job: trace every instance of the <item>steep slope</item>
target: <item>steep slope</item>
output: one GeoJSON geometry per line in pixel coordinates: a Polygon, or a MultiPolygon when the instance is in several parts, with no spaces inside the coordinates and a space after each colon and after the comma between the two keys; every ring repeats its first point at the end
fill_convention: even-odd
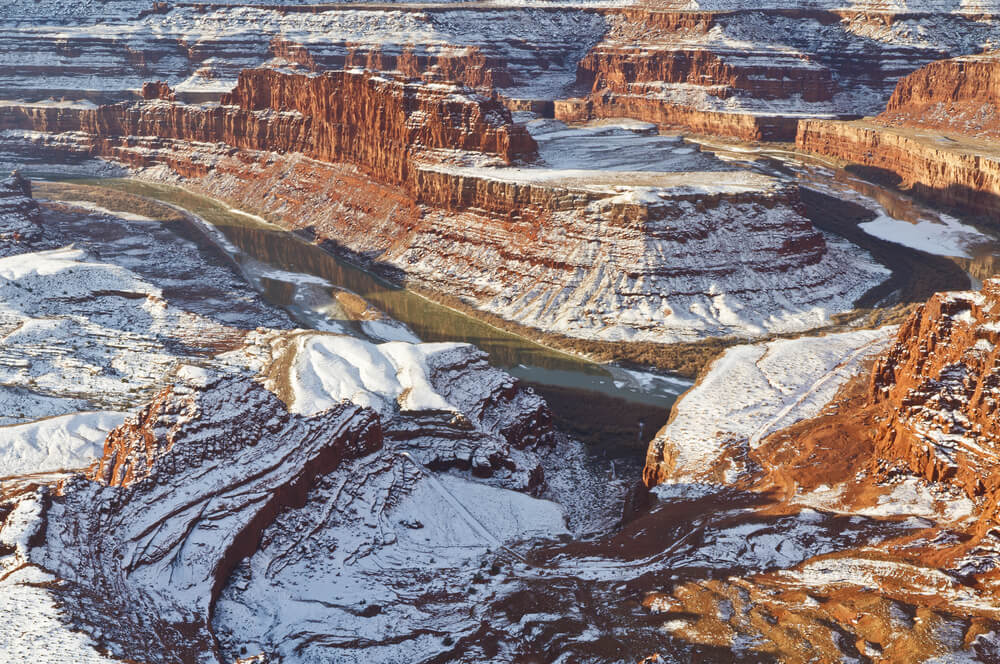
{"type": "Polygon", "coordinates": [[[675,502],[666,509],[698,510],[688,537],[702,543],[673,561],[671,569],[681,582],[653,581],[665,587],[646,594],[643,603],[676,639],[794,661],[863,656],[875,662],[913,661],[933,655],[946,660],[994,661],[997,657],[996,564],[996,469],[996,332],[1000,282],[992,280],[980,291],[936,295],[896,331],[871,332],[874,343],[844,335],[734,348],[719,360],[683,400],[658,442],[651,445],[646,477],[659,495],[675,502]],[[711,515],[719,502],[729,507],[733,541],[711,515]],[[725,579],[704,573],[698,565],[730,565],[725,579]],[[740,521],[735,503],[762,521],[740,521]],[[837,537],[827,540],[824,528],[836,529],[837,537]],[[876,353],[874,364],[858,360],[876,353]],[[781,345],[797,344],[793,354],[781,345]]]}
{"type": "Polygon", "coordinates": [[[244,208],[267,214],[378,267],[395,267],[394,276],[522,324],[567,336],[607,340],[690,341],[708,336],[747,335],[807,329],[825,324],[883,278],[884,271],[847,243],[817,232],[800,212],[797,191],[770,178],[733,169],[681,142],[650,135],[649,125],[622,123],[570,131],[560,123],[534,122],[531,127],[545,149],[497,103],[460,88],[402,83],[359,72],[308,76],[261,70],[243,72],[239,86],[218,106],[159,101],[88,108],[12,104],[0,109],[0,125],[12,130],[7,139],[26,141],[35,154],[93,155],[148,168],[147,176],[181,183],[244,208]],[[505,163],[539,155],[532,166],[505,163]]]}
{"type": "Polygon", "coordinates": [[[1000,52],[935,62],[900,80],[885,110],[878,118],[879,123],[891,126],[917,127],[946,132],[953,132],[974,138],[995,139],[1000,138],[1000,52]]]}
{"type": "Polygon", "coordinates": [[[797,144],[800,149],[833,157],[855,165],[873,177],[888,181],[931,201],[981,214],[989,222],[1000,198],[1000,153],[994,141],[998,136],[996,88],[1000,69],[1000,59],[995,53],[935,62],[900,81],[884,113],[862,121],[843,123],[816,120],[804,121],[799,125],[797,144]]]}
{"type": "Polygon", "coordinates": [[[494,155],[508,161],[533,155],[535,144],[523,128],[511,124],[509,113],[499,103],[451,86],[433,87],[407,84],[362,72],[330,72],[316,77],[265,70],[243,71],[236,87],[222,98],[222,105],[198,106],[155,101],[94,107],[10,104],[0,107],[4,128],[55,133],[78,132],[92,136],[98,150],[113,154],[126,137],[150,137],[202,143],[225,143],[236,148],[282,152],[298,152],[327,161],[350,161],[393,185],[408,182],[410,163],[415,154],[428,149],[469,150],[494,155]]]}
{"type": "MultiPolygon", "coordinates": [[[[368,591],[349,590],[351,606],[330,605],[329,635],[336,634],[343,619],[354,625],[366,602],[397,592],[404,580],[373,575],[369,556],[393,559],[409,545],[399,541],[422,529],[421,546],[434,554],[409,563],[409,570],[437,568],[471,578],[486,550],[529,533],[564,533],[562,509],[508,489],[542,490],[541,457],[555,440],[545,402],[505,374],[488,366],[482,353],[466,345],[389,343],[379,346],[334,334],[259,332],[245,349],[228,354],[212,369],[181,367],[170,386],[107,437],[102,456],[85,475],[69,478],[54,493],[44,488],[13,499],[2,514],[33,512],[31,527],[9,519],[0,529],[6,539],[18,527],[35,533],[23,545],[2,553],[5,571],[25,564],[58,576],[63,582],[48,592],[64,607],[61,621],[99,635],[104,648],[115,656],[150,661],[232,661],[216,651],[216,637],[235,638],[238,647],[257,642],[268,653],[309,645],[301,630],[316,621],[272,602],[275,594],[312,595],[324,584],[364,584],[368,591]],[[255,554],[267,561],[248,597],[238,600],[253,607],[255,624],[276,610],[275,633],[245,632],[230,604],[218,622],[213,618],[218,597],[248,591],[243,582],[229,582],[230,571],[255,554]],[[494,485],[460,478],[465,469],[494,485]],[[438,479],[435,474],[448,468],[459,474],[438,479]]],[[[399,600],[391,611],[410,613],[422,605],[419,599],[399,600]]],[[[438,630],[448,623],[447,613],[427,618],[438,630]]],[[[399,622],[400,629],[422,629],[399,622]]]]}
{"type": "Polygon", "coordinates": [[[7,256],[23,253],[39,243],[42,238],[42,229],[39,222],[38,204],[32,199],[30,182],[15,171],[10,177],[0,180],[0,256],[7,256]]]}
{"type": "Polygon", "coordinates": [[[872,375],[869,390],[870,399],[883,418],[875,436],[879,457],[891,460],[903,460],[912,471],[933,481],[955,483],[973,497],[987,496],[995,505],[999,483],[995,472],[1000,451],[1000,422],[997,392],[1000,388],[1000,368],[996,348],[1000,338],[1000,280],[990,280],[985,283],[982,291],[940,294],[934,297],[902,327],[894,345],[879,358],[872,375]]]}
{"type": "Polygon", "coordinates": [[[109,434],[103,457],[92,474],[101,484],[82,478],[69,481],[45,512],[47,547],[30,558],[69,582],[67,601],[72,596],[77,620],[90,618],[118,652],[156,661],[179,659],[203,660],[216,649],[208,626],[214,601],[231,568],[257,544],[259,529],[283,509],[299,503],[315,477],[335,469],[345,458],[366,455],[381,444],[376,416],[353,406],[337,407],[312,418],[289,416],[274,396],[247,380],[190,371],[181,376],[187,380],[164,393],[131,421],[109,434]],[[114,623],[100,620],[103,615],[117,615],[114,623]],[[138,650],[135,637],[146,634],[138,650]]]}
{"type": "Polygon", "coordinates": [[[655,3],[656,10],[632,9],[605,12],[610,26],[602,41],[581,60],[577,72],[578,83],[591,91],[588,97],[555,104],[557,117],[568,119],[627,116],[702,133],[726,135],[749,141],[794,139],[799,118],[875,113],[882,108],[898,78],[935,59],[979,51],[989,40],[994,25],[988,16],[978,16],[976,11],[949,13],[950,7],[931,4],[915,9],[883,3],[848,8],[836,3],[808,3],[797,6],[756,6],[752,9],[737,3],[655,3]]]}

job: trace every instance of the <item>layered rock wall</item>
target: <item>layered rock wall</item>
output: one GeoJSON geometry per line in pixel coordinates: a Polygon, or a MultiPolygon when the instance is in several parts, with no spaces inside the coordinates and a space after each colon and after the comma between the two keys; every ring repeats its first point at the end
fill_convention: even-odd
{"type": "Polygon", "coordinates": [[[582,122],[596,118],[628,117],[655,123],[666,130],[680,128],[700,134],[725,136],[749,142],[760,141],[785,141],[794,139],[798,126],[798,119],[776,115],[760,115],[748,113],[730,113],[695,109],[687,105],[670,103],[658,99],[635,95],[621,96],[610,93],[602,93],[583,99],[574,99],[555,102],[555,117],[566,122],[582,122]]]}
{"type": "Polygon", "coordinates": [[[387,48],[381,45],[341,44],[325,44],[319,49],[294,42],[282,37],[276,37],[270,44],[275,57],[315,72],[334,70],[364,69],[379,72],[392,72],[404,77],[419,79],[429,82],[446,82],[459,83],[477,89],[489,90],[514,86],[515,82],[504,58],[486,53],[479,47],[406,45],[401,48],[387,48]]]}
{"type": "Polygon", "coordinates": [[[578,66],[578,82],[589,86],[596,92],[607,90],[617,94],[628,94],[651,83],[684,84],[702,87],[708,95],[725,99],[742,94],[764,100],[784,99],[799,94],[805,102],[829,101],[833,97],[834,87],[830,71],[824,68],[803,66],[808,60],[803,57],[778,57],[753,59],[748,62],[727,61],[711,50],[680,48],[659,50],[641,47],[599,47],[591,50],[578,66]]]}
{"type": "Polygon", "coordinates": [[[511,123],[509,112],[499,103],[450,86],[440,89],[392,81],[367,73],[332,72],[317,76],[281,73],[273,70],[250,70],[242,73],[235,89],[224,97],[220,106],[195,106],[157,102],[101,106],[97,108],[7,105],[0,107],[0,127],[49,133],[82,132],[97,139],[97,146],[106,148],[119,143],[126,145],[143,137],[226,144],[235,148],[281,152],[298,152],[329,162],[350,162],[388,182],[402,184],[409,180],[413,155],[423,149],[469,150],[495,155],[507,161],[532,157],[537,147],[524,129],[511,123]]]}
{"type": "Polygon", "coordinates": [[[911,126],[958,133],[973,137],[993,140],[1000,138],[1000,52],[989,55],[960,58],[935,62],[901,79],[884,112],[877,118],[880,123],[892,126],[911,126]]]}
{"type": "Polygon", "coordinates": [[[750,140],[793,140],[796,118],[852,116],[878,112],[889,97],[898,78],[931,61],[950,56],[978,52],[990,38],[992,19],[982,16],[946,14],[936,7],[923,14],[888,5],[869,12],[831,7],[730,7],[713,11],[701,4],[696,7],[670,5],[653,10],[635,9],[605,10],[609,28],[603,39],[580,61],[577,72],[578,86],[590,90],[586,105],[577,103],[574,118],[596,118],[628,115],[658,124],[750,140]]]}
{"type": "Polygon", "coordinates": [[[1000,56],[993,54],[958,58],[932,63],[899,81],[884,113],[864,121],[846,122],[803,120],[799,125],[796,141],[799,149],[836,158],[860,168],[865,175],[897,184],[920,197],[945,205],[985,214],[987,219],[993,220],[1000,201],[1000,151],[995,142],[1000,135],[1000,56]]]}
{"type": "Polygon", "coordinates": [[[832,157],[863,168],[866,175],[897,184],[918,196],[941,204],[986,214],[988,219],[994,214],[1000,201],[1000,152],[987,144],[926,136],[903,128],[888,127],[869,121],[842,122],[804,119],[799,124],[796,140],[797,147],[805,151],[832,157]]]}
{"type": "Polygon", "coordinates": [[[986,282],[981,292],[944,293],[934,296],[902,326],[893,345],[878,360],[869,383],[869,399],[880,415],[875,437],[878,456],[888,460],[901,460],[913,471],[932,481],[945,481],[958,485],[972,497],[987,495],[996,500],[1000,479],[995,471],[1000,458],[1000,279],[986,282]]]}
{"type": "Polygon", "coordinates": [[[15,171],[8,177],[0,180],[0,257],[21,253],[43,237],[38,204],[32,197],[30,181],[15,171]]]}

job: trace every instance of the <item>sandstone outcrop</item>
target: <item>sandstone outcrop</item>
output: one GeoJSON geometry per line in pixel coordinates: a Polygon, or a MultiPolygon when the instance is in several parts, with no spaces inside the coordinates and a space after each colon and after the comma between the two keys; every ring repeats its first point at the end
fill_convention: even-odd
{"type": "Polygon", "coordinates": [[[109,105],[92,108],[8,104],[0,108],[0,127],[53,133],[78,131],[94,137],[95,150],[102,154],[113,153],[119,144],[128,145],[134,136],[208,143],[224,143],[235,148],[284,152],[299,152],[324,161],[353,163],[386,182],[403,185],[411,177],[411,160],[423,149],[469,150],[498,156],[507,161],[531,157],[537,148],[524,128],[512,124],[508,111],[498,102],[449,86],[437,88],[389,80],[366,72],[331,72],[316,76],[283,73],[272,70],[251,70],[243,72],[236,87],[215,107],[161,102],[109,105]]]}
{"type": "Polygon", "coordinates": [[[932,298],[901,327],[895,342],[879,359],[873,371],[869,386],[869,396],[880,417],[875,438],[879,457],[890,461],[903,461],[912,471],[932,481],[957,484],[972,497],[987,496],[996,503],[1000,479],[996,472],[1000,457],[1000,361],[997,348],[1000,343],[1000,280],[989,280],[981,292],[940,293],[932,298]]]}
{"type": "Polygon", "coordinates": [[[149,81],[144,83],[140,92],[140,96],[146,100],[152,100],[157,99],[167,101],[173,101],[177,98],[167,82],[163,81],[149,81]]]}
{"type": "Polygon", "coordinates": [[[994,143],[1000,134],[1000,103],[996,92],[1000,83],[1000,56],[989,54],[935,62],[900,80],[886,110],[876,117],[847,123],[819,120],[800,121],[796,142],[799,149],[837,158],[860,169],[863,174],[901,187],[922,198],[944,205],[984,214],[985,220],[993,221],[1000,198],[1000,152],[994,143]]]}
{"type": "Polygon", "coordinates": [[[494,89],[513,87],[515,82],[505,59],[498,55],[487,55],[479,46],[436,46],[408,44],[399,49],[378,44],[365,45],[348,43],[336,44],[325,43],[310,45],[299,44],[282,37],[276,37],[270,44],[275,57],[314,72],[337,70],[363,69],[378,72],[390,72],[395,75],[427,82],[458,83],[488,92],[494,89]]]}
{"type": "Polygon", "coordinates": [[[650,447],[645,478],[665,501],[664,515],[692,509],[701,515],[678,543],[692,538],[692,564],[723,564],[726,577],[698,572],[679,584],[676,564],[650,585],[663,587],[644,596],[643,605],[660,618],[662,627],[681,641],[726,648],[739,638],[753,644],[748,649],[787,661],[833,660],[860,652],[879,662],[909,661],[933,649],[944,657],[994,661],[999,653],[997,640],[983,636],[996,626],[997,520],[997,412],[1000,282],[991,280],[980,291],[937,294],[899,328],[776,341],[729,349],[679,402],[669,423],[650,447]],[[729,522],[730,532],[708,524],[718,506],[747,505],[748,522],[729,522]],[[955,637],[949,641],[924,630],[923,624],[952,625],[955,637]]]}
{"type": "Polygon", "coordinates": [[[804,120],[799,123],[796,144],[802,150],[832,157],[860,167],[866,176],[897,185],[919,197],[944,205],[984,214],[988,222],[1000,199],[1000,153],[994,144],[954,135],[950,138],[903,127],[890,127],[871,120],[847,122],[804,120]]]}
{"type": "Polygon", "coordinates": [[[932,129],[943,132],[956,133],[975,138],[997,140],[1000,136],[1000,52],[934,62],[900,80],[884,112],[876,120],[884,125],[932,129]]]}
{"type": "Polygon", "coordinates": [[[588,97],[556,101],[554,105],[554,117],[567,122],[583,122],[595,118],[607,118],[626,117],[652,122],[667,130],[681,130],[708,135],[717,135],[750,142],[791,140],[795,136],[799,119],[791,117],[745,113],[730,113],[693,108],[687,105],[637,95],[623,96],[608,92],[601,92],[588,97]]]}
{"type": "Polygon", "coordinates": [[[695,11],[673,4],[653,10],[638,9],[604,10],[610,27],[604,37],[578,64],[578,85],[590,90],[590,96],[555,107],[557,117],[568,119],[627,116],[654,122],[664,127],[735,137],[744,140],[793,140],[798,118],[876,113],[885,104],[898,77],[942,56],[975,52],[987,35],[989,19],[940,13],[930,28],[922,17],[883,6],[865,11],[828,7],[748,8],[735,6],[712,11],[701,2],[695,11]],[[924,31],[931,38],[917,41],[906,36],[907,28],[924,31]]]}

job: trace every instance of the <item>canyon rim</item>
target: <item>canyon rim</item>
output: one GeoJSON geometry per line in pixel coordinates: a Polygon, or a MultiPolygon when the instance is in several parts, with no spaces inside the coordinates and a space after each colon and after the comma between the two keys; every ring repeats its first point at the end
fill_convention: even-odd
{"type": "Polygon", "coordinates": [[[0,525],[0,663],[285,664],[341,663],[1000,662],[1000,3],[995,0],[467,0],[368,2],[301,0],[6,0],[0,4],[0,525]]]}

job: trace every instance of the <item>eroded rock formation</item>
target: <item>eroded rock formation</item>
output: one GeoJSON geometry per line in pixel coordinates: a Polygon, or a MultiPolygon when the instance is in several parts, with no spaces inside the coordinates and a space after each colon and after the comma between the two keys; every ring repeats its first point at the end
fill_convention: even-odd
{"type": "Polygon", "coordinates": [[[8,104],[0,108],[0,124],[6,128],[49,132],[81,132],[94,137],[95,149],[112,157],[117,147],[128,146],[133,137],[148,137],[230,145],[234,148],[299,153],[330,162],[347,161],[363,168],[385,182],[406,184],[412,170],[410,161],[424,149],[470,150],[498,156],[507,161],[532,157],[536,145],[524,129],[511,123],[509,112],[499,103],[451,86],[439,88],[408,84],[361,72],[331,72],[316,76],[283,73],[272,70],[249,70],[242,73],[235,89],[223,97],[221,105],[208,107],[164,102],[108,105],[92,108],[8,104]]]}
{"type": "Polygon", "coordinates": [[[986,220],[992,220],[1000,198],[1000,154],[993,141],[999,136],[997,88],[1000,77],[1000,59],[995,54],[935,62],[901,80],[884,113],[873,118],[852,122],[804,120],[800,123],[796,141],[800,149],[837,158],[858,167],[869,177],[899,186],[924,199],[985,215],[986,220]]]}
{"type": "Polygon", "coordinates": [[[975,138],[997,140],[1000,136],[1000,52],[934,62],[901,79],[888,103],[886,110],[878,116],[877,122],[890,126],[916,127],[956,133],[975,138]]]}
{"type": "MultiPolygon", "coordinates": [[[[86,626],[115,656],[152,661],[232,661],[216,651],[216,630],[243,632],[243,624],[214,621],[215,605],[234,568],[264,545],[264,556],[283,558],[268,567],[273,590],[290,581],[277,573],[292,562],[297,578],[354,574],[357,560],[395,543],[390,531],[424,528],[403,507],[416,492],[422,503],[448,501],[427,485],[427,468],[467,470],[497,486],[539,492],[544,484],[539,458],[555,441],[545,402],[505,374],[488,366],[482,352],[461,344],[417,345],[399,342],[379,346],[338,335],[259,332],[249,346],[211,369],[182,367],[173,385],[107,436],[102,456],[87,473],[66,480],[56,491],[37,493],[40,509],[31,540],[14,555],[65,580],[57,592],[71,624],[86,626]],[[330,524],[329,558],[313,561],[313,575],[295,567],[300,543],[315,546],[300,522],[314,519],[353,523],[349,530],[330,524]],[[353,519],[366,513],[380,537],[364,544],[365,529],[353,519]],[[347,551],[355,539],[364,550],[347,551]],[[255,378],[247,366],[266,373],[255,378]],[[346,561],[331,552],[351,553],[346,561]]],[[[536,503],[546,513],[546,527],[561,528],[561,513],[554,505],[456,477],[444,480],[453,490],[510,506],[516,514],[500,512],[488,527],[471,522],[473,545],[485,535],[508,537],[540,518],[521,511],[536,503]]],[[[273,653],[283,646],[256,636],[273,653]]],[[[384,592],[385,580],[376,582],[373,593],[384,592]]],[[[283,618],[299,630],[302,626],[289,614],[283,618]]],[[[420,519],[436,518],[428,511],[420,519]]]]}
{"type": "Polygon", "coordinates": [[[315,478],[335,469],[345,459],[370,453],[382,444],[376,414],[351,405],[334,408],[311,418],[290,415],[277,398],[250,380],[191,370],[186,381],[164,392],[131,421],[109,434],[104,455],[90,477],[70,480],[52,498],[46,514],[45,538],[49,546],[35,554],[35,561],[68,581],[77,620],[94,620],[119,653],[154,661],[203,660],[216,650],[209,626],[213,604],[232,567],[255,549],[260,529],[284,509],[300,504],[315,478]],[[99,621],[101,615],[117,615],[114,622],[99,621]]]}
{"type": "Polygon", "coordinates": [[[626,116],[647,120],[663,126],[750,140],[792,140],[798,119],[804,116],[854,115],[877,112],[889,97],[897,78],[926,63],[948,55],[975,52],[987,38],[990,20],[985,17],[947,15],[935,6],[933,21],[886,5],[864,11],[815,6],[782,8],[729,6],[712,11],[701,2],[696,12],[671,12],[692,7],[672,4],[654,11],[634,8],[606,12],[609,31],[578,65],[578,84],[590,90],[590,96],[556,106],[556,117],[571,119],[626,116]],[[913,39],[906,30],[920,30],[928,39],[913,39]]]}
{"type": "Polygon", "coordinates": [[[996,502],[1000,479],[995,472],[1000,456],[1000,364],[997,347],[1000,342],[1000,280],[989,280],[981,291],[937,294],[903,325],[892,347],[878,359],[871,378],[869,393],[874,406],[882,415],[875,435],[879,458],[904,461],[910,470],[932,481],[955,483],[973,497],[986,495],[996,502]]]}
{"type": "Polygon", "coordinates": [[[863,654],[875,661],[908,661],[933,651],[944,657],[994,661],[999,644],[989,635],[996,625],[997,495],[994,478],[997,461],[997,337],[1000,284],[993,279],[979,292],[960,292],[936,295],[898,329],[779,341],[730,349],[679,403],[672,420],[651,447],[645,475],[660,496],[671,501],[665,510],[704,509],[698,523],[709,521],[716,505],[745,504],[758,521],[731,524],[731,532],[701,525],[687,536],[700,541],[693,554],[695,566],[711,560],[728,568],[726,580],[696,571],[688,582],[660,581],[665,590],[649,592],[642,602],[677,639],[726,648],[745,638],[750,650],[795,662],[863,654]],[[750,560],[759,561],[763,569],[740,570],[750,560]]]}
{"type": "MultiPolygon", "coordinates": [[[[884,272],[861,253],[818,232],[800,213],[797,191],[768,178],[730,170],[720,162],[675,145],[677,172],[604,173],[587,151],[604,160],[601,133],[577,132],[570,150],[583,152],[563,168],[545,167],[566,162],[566,146],[554,145],[533,168],[509,168],[507,162],[536,156],[538,145],[498,102],[458,88],[396,82],[367,73],[330,72],[319,76],[248,70],[220,106],[156,102],[88,108],[11,104],[0,108],[0,124],[37,147],[106,157],[138,167],[165,165],[184,178],[185,185],[276,218],[358,256],[392,266],[419,285],[522,324],[567,336],[611,340],[689,341],[703,337],[805,329],[824,324],[834,312],[847,310],[884,272]]],[[[608,138],[643,151],[656,138],[624,128],[608,138]]]]}

